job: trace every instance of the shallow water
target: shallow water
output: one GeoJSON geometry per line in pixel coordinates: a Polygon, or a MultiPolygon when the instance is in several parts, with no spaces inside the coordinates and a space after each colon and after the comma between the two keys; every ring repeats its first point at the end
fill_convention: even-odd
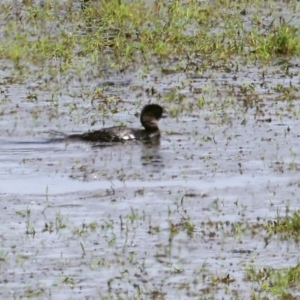
{"type": "MultiPolygon", "coordinates": [[[[5,270],[3,295],[13,295],[17,298],[35,291],[40,298],[59,299],[80,299],[84,297],[95,299],[117,294],[130,298],[137,295],[138,288],[144,296],[150,291],[159,291],[164,299],[197,298],[209,284],[204,278],[209,275],[224,277],[228,274],[235,280],[230,286],[231,290],[238,289],[241,294],[248,295],[253,283],[244,282],[244,268],[254,261],[258,268],[269,264],[272,256],[272,268],[296,264],[298,250],[290,241],[282,242],[273,238],[266,247],[265,240],[267,232],[250,229],[253,224],[262,224],[275,217],[280,212],[284,213],[287,206],[291,209],[298,207],[297,192],[298,188],[296,176],[298,170],[297,121],[291,119],[289,113],[279,119],[273,111],[280,109],[282,103],[275,104],[264,101],[265,114],[272,117],[272,122],[262,122],[255,120],[251,111],[237,117],[243,110],[236,105],[225,112],[221,110],[213,117],[209,107],[189,113],[180,113],[177,118],[167,118],[159,123],[163,132],[160,145],[145,145],[137,142],[99,147],[80,142],[68,143],[62,142],[44,143],[46,124],[41,120],[33,133],[18,135],[18,125],[11,136],[3,136],[0,143],[1,157],[0,188],[2,217],[1,242],[5,270]],[[182,225],[185,219],[196,225],[191,238],[182,225]],[[169,224],[175,224],[179,229],[178,233],[171,237],[169,224]],[[240,124],[243,118],[247,121],[244,126],[240,124]]],[[[138,124],[138,119],[131,114],[131,104],[125,104],[126,109],[117,116],[131,124],[138,124]]],[[[231,299],[233,294],[211,289],[216,298],[231,299]]],[[[65,122],[64,130],[71,133],[69,121],[58,118],[55,122],[65,122]]],[[[2,122],[2,132],[8,130],[11,122],[2,122]]],[[[24,110],[20,112],[25,119],[28,112],[24,110]]],[[[216,98],[215,106],[220,104],[216,98]]]]}

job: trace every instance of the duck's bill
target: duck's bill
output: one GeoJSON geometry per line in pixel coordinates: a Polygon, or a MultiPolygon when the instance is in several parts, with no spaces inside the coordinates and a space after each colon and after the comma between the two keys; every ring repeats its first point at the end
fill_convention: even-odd
{"type": "Polygon", "coordinates": [[[163,118],[167,118],[169,116],[169,112],[165,109],[163,109],[162,119],[163,118]]]}

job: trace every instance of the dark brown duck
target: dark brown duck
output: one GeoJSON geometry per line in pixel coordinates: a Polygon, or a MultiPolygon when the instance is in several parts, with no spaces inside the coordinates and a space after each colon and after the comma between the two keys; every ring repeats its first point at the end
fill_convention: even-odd
{"type": "Polygon", "coordinates": [[[70,139],[76,139],[93,142],[118,142],[132,140],[147,140],[158,139],[160,136],[160,131],[158,125],[158,121],[165,116],[166,111],[158,104],[148,104],[142,109],[140,117],[140,121],[144,129],[138,129],[130,128],[123,126],[104,128],[99,130],[86,132],[87,133],[69,135],[67,138],[70,139]]]}

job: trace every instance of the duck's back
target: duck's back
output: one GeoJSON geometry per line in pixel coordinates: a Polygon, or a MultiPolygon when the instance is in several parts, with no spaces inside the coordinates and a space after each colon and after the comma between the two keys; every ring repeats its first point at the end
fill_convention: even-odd
{"type": "Polygon", "coordinates": [[[147,140],[159,137],[159,131],[151,132],[144,130],[129,128],[122,126],[117,127],[113,127],[105,128],[99,130],[87,132],[82,134],[78,134],[70,135],[68,138],[77,139],[94,142],[118,142],[132,140],[147,140]]]}

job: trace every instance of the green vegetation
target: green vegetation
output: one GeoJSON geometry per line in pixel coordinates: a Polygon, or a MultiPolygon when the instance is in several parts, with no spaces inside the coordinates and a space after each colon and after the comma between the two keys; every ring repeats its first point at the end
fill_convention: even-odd
{"type": "Polygon", "coordinates": [[[288,291],[292,291],[296,289],[300,282],[300,264],[295,267],[285,268],[280,269],[268,268],[262,268],[258,270],[251,266],[246,267],[246,274],[245,281],[256,282],[255,289],[256,293],[252,292],[252,299],[273,299],[274,296],[277,299],[297,299],[294,295],[288,291]]]}
{"type": "MultiPolygon", "coordinates": [[[[109,56],[114,59],[110,60],[111,66],[125,67],[133,63],[138,63],[142,61],[144,65],[153,62],[153,58],[169,61],[178,58],[192,64],[194,59],[201,58],[211,62],[217,60],[235,57],[257,60],[270,60],[277,56],[296,55],[300,54],[300,45],[299,26],[293,25],[293,18],[287,19],[284,13],[275,12],[272,2],[248,1],[233,2],[229,1],[210,1],[206,3],[192,0],[186,1],[135,1],[124,3],[117,0],[107,0],[86,2],[84,8],[80,8],[78,0],[68,1],[63,4],[59,1],[46,0],[43,6],[35,5],[30,1],[24,1],[25,5],[21,11],[17,8],[8,4],[1,4],[1,16],[7,20],[1,31],[0,57],[10,59],[20,70],[28,63],[39,65],[46,62],[51,65],[54,58],[59,59],[60,68],[64,70],[77,65],[79,59],[93,63],[103,62],[103,58],[109,56]],[[266,15],[272,15],[268,18],[259,18],[262,11],[266,15]],[[254,13],[252,7],[256,7],[254,13]]],[[[297,2],[288,2],[287,10],[295,14],[300,11],[297,2]]]]}
{"type": "Polygon", "coordinates": [[[291,237],[297,241],[300,241],[300,211],[294,211],[291,215],[287,215],[282,217],[278,216],[276,221],[270,222],[268,226],[269,231],[271,232],[280,234],[283,239],[288,238],[286,237],[291,237]]]}

